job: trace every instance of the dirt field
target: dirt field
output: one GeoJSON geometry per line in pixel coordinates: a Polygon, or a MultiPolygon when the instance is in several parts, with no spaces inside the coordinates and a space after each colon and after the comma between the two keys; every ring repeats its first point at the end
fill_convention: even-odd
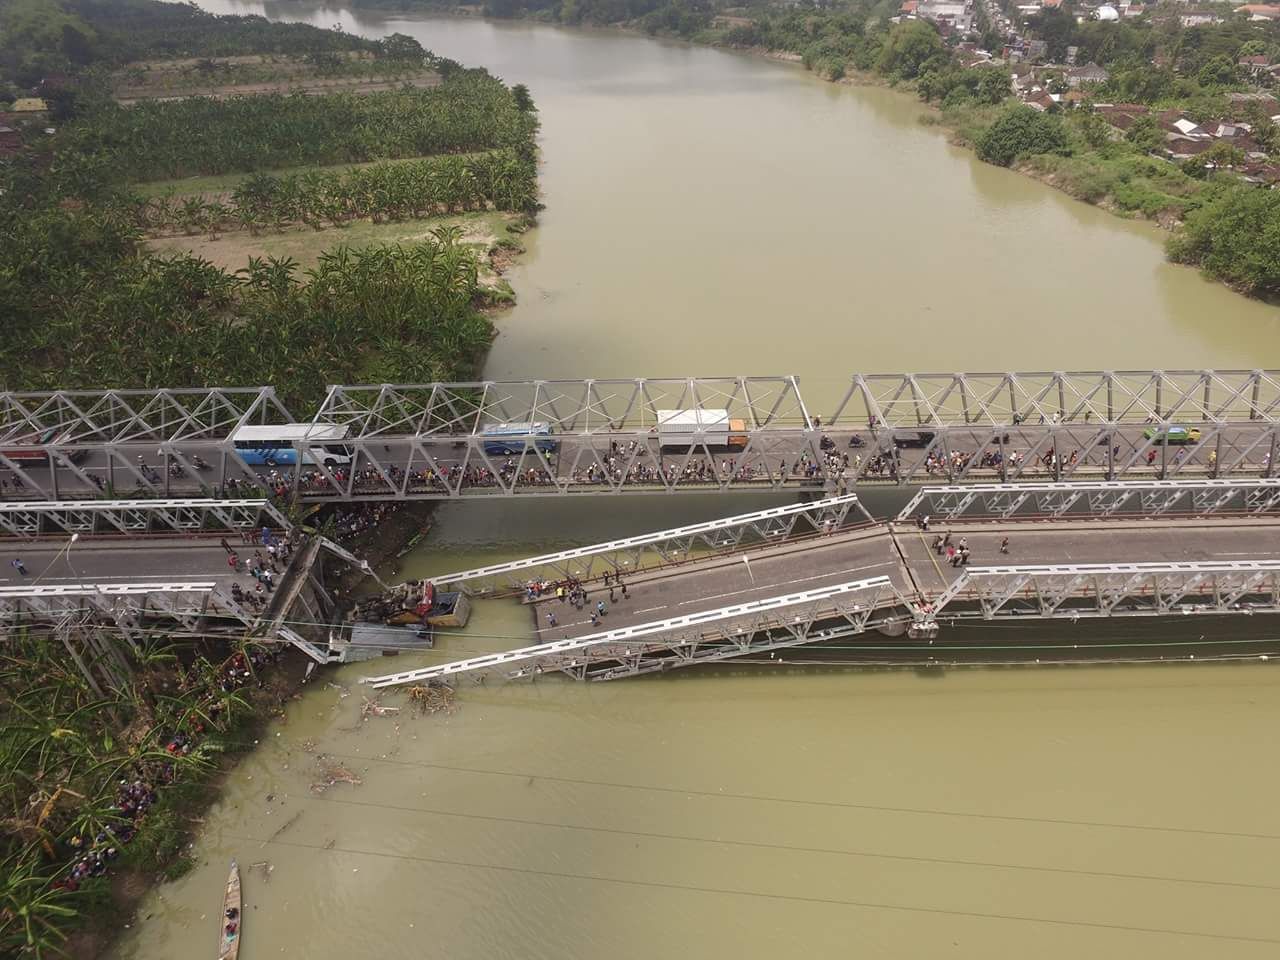
{"type": "MultiPolygon", "coordinates": [[[[476,246],[481,254],[481,283],[494,289],[500,285],[498,271],[494,269],[487,254],[499,240],[518,238],[509,228],[521,218],[516,214],[501,212],[476,212],[445,217],[377,224],[361,220],[344,227],[316,231],[309,228],[279,232],[265,232],[256,237],[245,231],[227,232],[214,239],[204,236],[166,237],[147,241],[148,246],[157,253],[190,252],[232,272],[245,267],[250,257],[292,258],[304,268],[314,266],[324,252],[342,245],[361,247],[378,244],[413,243],[428,237],[431,231],[442,226],[453,225],[463,230],[463,242],[476,246]]],[[[500,269],[510,262],[510,257],[499,256],[500,269]]]]}
{"type": "Polygon", "coordinates": [[[441,83],[439,75],[429,69],[407,70],[393,69],[390,64],[382,64],[367,55],[356,54],[346,57],[349,65],[338,72],[323,72],[299,58],[261,55],[218,58],[207,60],[189,59],[165,61],[149,61],[130,65],[117,73],[112,81],[116,100],[125,105],[153,99],[177,99],[194,96],[221,98],[255,94],[300,92],[314,94],[345,92],[367,93],[404,86],[431,87],[441,83]]]}

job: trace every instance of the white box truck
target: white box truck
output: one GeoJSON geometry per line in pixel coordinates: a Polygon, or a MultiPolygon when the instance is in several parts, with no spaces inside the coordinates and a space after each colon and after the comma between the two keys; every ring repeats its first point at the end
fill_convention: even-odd
{"type": "Polygon", "coordinates": [[[657,410],[659,444],[662,448],[685,449],[696,446],[734,450],[741,450],[746,446],[748,439],[745,422],[739,419],[731,419],[728,410],[698,408],[683,410],[657,410]]]}

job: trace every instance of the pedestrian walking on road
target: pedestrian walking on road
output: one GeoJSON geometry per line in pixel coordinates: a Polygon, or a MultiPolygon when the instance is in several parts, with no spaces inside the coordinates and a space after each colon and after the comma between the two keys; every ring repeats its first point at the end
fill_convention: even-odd
{"type": "Polygon", "coordinates": [[[239,560],[238,556],[233,550],[229,554],[227,559],[228,565],[234,572],[238,572],[239,560]]]}
{"type": "Polygon", "coordinates": [[[999,552],[1002,554],[1009,554],[1009,540],[1008,536],[1004,536],[999,547],[999,552]]]}
{"type": "Polygon", "coordinates": [[[622,598],[625,599],[629,598],[628,588],[625,583],[621,584],[622,598]]]}
{"type": "Polygon", "coordinates": [[[609,593],[609,600],[610,604],[616,603],[615,588],[612,586],[610,586],[609,593]]]}
{"type": "Polygon", "coordinates": [[[930,519],[929,515],[924,515],[921,519],[920,523],[920,527],[923,532],[928,532],[930,519]]]}
{"type": "Polygon", "coordinates": [[[596,612],[601,616],[605,616],[607,611],[605,602],[603,600],[599,600],[596,606],[596,612]]]}
{"type": "Polygon", "coordinates": [[[549,611],[546,616],[550,627],[557,627],[557,620],[554,613],[549,611]]]}
{"type": "Polygon", "coordinates": [[[600,622],[599,617],[595,612],[592,612],[590,618],[592,626],[598,626],[600,622]]]}
{"type": "Polygon", "coordinates": [[[28,575],[28,571],[23,562],[20,558],[15,557],[11,562],[12,567],[21,575],[24,576],[28,575]]]}

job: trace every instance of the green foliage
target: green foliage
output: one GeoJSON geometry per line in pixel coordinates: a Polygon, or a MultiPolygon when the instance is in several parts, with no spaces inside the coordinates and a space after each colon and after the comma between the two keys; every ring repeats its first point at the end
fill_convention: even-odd
{"type": "Polygon", "coordinates": [[[1280,191],[1262,190],[1246,186],[1234,186],[1222,190],[1210,200],[1188,214],[1183,225],[1167,242],[1167,254],[1175,261],[1198,265],[1209,274],[1248,294],[1271,298],[1280,296],[1280,191]]]}
{"type": "Polygon", "coordinates": [[[1164,134],[1152,115],[1145,115],[1137,118],[1126,133],[1125,137],[1128,142],[1144,153],[1154,153],[1164,147],[1165,140],[1164,134]]]}
{"type": "Polygon", "coordinates": [[[59,158],[103,156],[121,177],[142,181],[313,164],[332,164],[518,146],[531,156],[535,118],[518,107],[509,89],[483,71],[457,72],[438,87],[426,89],[407,88],[367,94],[344,93],[322,96],[269,94],[216,100],[204,98],[147,102],[129,108],[107,103],[64,130],[59,139],[59,158]]]}
{"type": "Polygon", "coordinates": [[[137,239],[136,228],[112,212],[90,208],[77,213],[53,209],[13,219],[0,234],[0,313],[9,318],[8,335],[0,343],[0,381],[18,387],[158,386],[167,383],[275,383],[288,402],[303,406],[316,401],[328,382],[426,382],[472,374],[492,335],[492,324],[474,308],[479,295],[475,254],[452,234],[444,233],[412,246],[333,251],[304,276],[292,262],[256,261],[234,276],[190,255],[166,258],[119,253],[137,239]]]}
{"type": "Polygon", "coordinates": [[[984,161],[1007,167],[1020,157],[1039,154],[1068,152],[1067,138],[1060,119],[1019,105],[1005,111],[978,139],[976,145],[979,155],[984,161]]]}
{"type": "Polygon", "coordinates": [[[243,180],[226,203],[196,195],[179,199],[167,196],[129,201],[132,217],[140,228],[151,231],[179,229],[189,234],[214,233],[237,226],[254,232],[300,223],[320,228],[327,224],[338,225],[354,219],[401,220],[467,210],[492,209],[531,213],[537,209],[536,166],[512,149],[472,155],[447,155],[386,163],[346,170],[320,169],[276,177],[261,172],[243,180]]]}
{"type": "Polygon", "coordinates": [[[933,25],[925,20],[909,20],[895,25],[890,31],[876,62],[877,70],[889,76],[900,79],[913,79],[919,75],[923,66],[933,57],[946,55],[946,48],[933,25]]]}

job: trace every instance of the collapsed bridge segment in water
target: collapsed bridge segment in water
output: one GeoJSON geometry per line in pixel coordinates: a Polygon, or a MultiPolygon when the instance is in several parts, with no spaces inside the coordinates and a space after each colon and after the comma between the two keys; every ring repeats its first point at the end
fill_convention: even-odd
{"type": "Polygon", "coordinates": [[[854,636],[870,629],[928,639],[942,626],[971,621],[1078,621],[1084,618],[1270,614],[1280,609],[1280,519],[1273,510],[1217,517],[1213,511],[1252,492],[1247,482],[1230,499],[1220,484],[1201,517],[1168,515],[1169,485],[1129,483],[1104,495],[1077,501],[1072,514],[959,517],[924,532],[916,521],[863,525],[625,573],[625,593],[616,582],[584,584],[585,596],[578,605],[547,593],[530,602],[538,643],[521,649],[370,679],[379,686],[487,675],[521,678],[555,670],[588,679],[609,679],[854,636]],[[875,591],[874,599],[859,594],[860,619],[844,622],[819,603],[804,607],[803,629],[788,632],[787,604],[829,599],[821,591],[844,590],[854,582],[875,591]],[[734,644],[721,628],[745,607],[759,616],[752,624],[754,641],[734,644]],[[1112,508],[1121,499],[1133,511],[1122,515],[1112,508]]]}
{"type": "Polygon", "coordinates": [[[1280,370],[855,374],[835,405],[820,409],[794,376],[652,379],[531,380],[331,387],[319,410],[298,420],[269,388],[0,392],[0,490],[11,499],[84,499],[106,493],[146,496],[285,494],[312,500],[419,499],[641,493],[776,491],[842,492],[855,484],[1019,483],[1088,480],[1274,477],[1280,444],[1280,370]]]}
{"type": "Polygon", "coordinates": [[[738,551],[748,546],[790,540],[807,535],[829,535],[853,523],[875,523],[855,494],[846,494],[743,514],[490,566],[452,573],[432,578],[436,587],[460,590],[474,597],[525,593],[532,582],[593,581],[607,574],[629,575],[656,567],[682,563],[701,557],[738,551]]]}

